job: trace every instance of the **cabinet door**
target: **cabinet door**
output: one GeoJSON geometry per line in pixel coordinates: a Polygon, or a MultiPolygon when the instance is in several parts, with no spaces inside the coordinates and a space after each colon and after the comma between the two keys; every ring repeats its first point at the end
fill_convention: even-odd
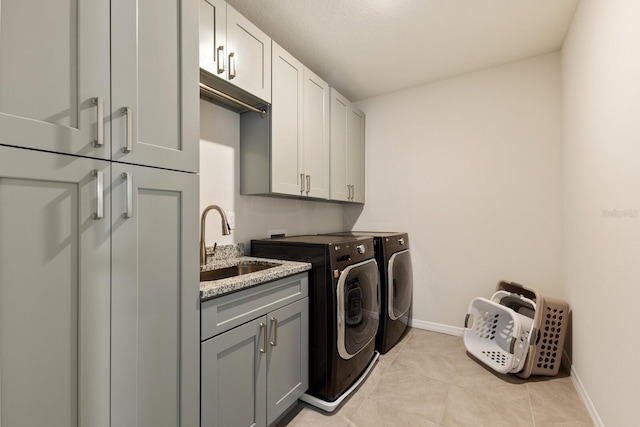
{"type": "Polygon", "coordinates": [[[347,164],[347,182],[351,186],[351,201],[355,202],[364,203],[365,199],[364,187],[365,183],[364,155],[365,151],[365,118],[364,113],[357,109],[352,104],[348,111],[347,122],[347,150],[346,154],[347,164]]]}
{"type": "Polygon", "coordinates": [[[109,127],[105,124],[109,109],[110,78],[109,71],[109,0],[54,0],[37,2],[20,0],[1,0],[0,5],[0,144],[18,146],[105,159],[110,158],[109,127]]]}
{"type": "Polygon", "coordinates": [[[273,68],[272,95],[273,104],[271,111],[272,128],[271,143],[271,191],[277,193],[301,195],[305,179],[301,177],[303,158],[303,98],[304,66],[292,56],[278,45],[273,43],[273,51],[272,64],[273,68]]]}
{"type": "Polygon", "coordinates": [[[267,425],[271,424],[303,394],[308,388],[308,319],[309,313],[308,298],[304,298],[271,313],[267,317],[269,324],[269,351],[267,359],[267,425]]]}
{"type": "Polygon", "coordinates": [[[198,37],[196,23],[198,19],[198,4],[192,1],[178,0],[157,1],[151,0],[111,0],[111,11],[112,104],[111,111],[112,135],[112,159],[123,162],[179,170],[197,172],[199,143],[198,37]]]}
{"type": "Polygon", "coordinates": [[[329,128],[329,85],[307,68],[304,69],[304,77],[303,136],[304,134],[303,168],[304,172],[310,183],[305,190],[306,196],[321,198],[329,198],[329,151],[330,147],[329,128]]]}
{"type": "Polygon", "coordinates": [[[199,29],[200,67],[213,75],[226,79],[226,4],[225,0],[200,0],[199,29]]]}
{"type": "Polygon", "coordinates": [[[257,319],[203,342],[201,346],[202,357],[201,390],[201,425],[209,427],[244,426],[266,426],[266,361],[265,354],[267,350],[266,333],[267,318],[263,316],[257,319]]]}
{"type": "Polygon", "coordinates": [[[331,177],[330,188],[330,198],[333,200],[348,201],[350,197],[350,184],[347,180],[347,120],[350,102],[334,89],[331,89],[331,99],[330,112],[331,116],[330,125],[330,173],[331,177]]]}
{"type": "Polygon", "coordinates": [[[242,89],[271,104],[271,39],[232,7],[227,4],[227,62],[228,68],[227,77],[229,81],[242,89]]]}
{"type": "Polygon", "coordinates": [[[114,163],[112,185],[112,360],[111,417],[113,426],[194,427],[198,425],[199,361],[199,325],[198,230],[198,175],[114,163]]]}
{"type": "Polygon", "coordinates": [[[45,426],[109,426],[109,312],[110,296],[109,251],[110,208],[109,199],[98,186],[92,170],[103,174],[105,186],[110,181],[109,163],[102,161],[0,146],[0,418],[2,427],[45,426]],[[93,219],[96,213],[105,215],[100,219],[93,219]]]}

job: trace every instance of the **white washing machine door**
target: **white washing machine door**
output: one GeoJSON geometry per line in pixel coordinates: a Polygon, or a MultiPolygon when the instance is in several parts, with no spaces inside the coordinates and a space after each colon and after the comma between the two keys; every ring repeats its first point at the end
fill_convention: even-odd
{"type": "Polygon", "coordinates": [[[411,305],[413,282],[412,265],[409,250],[407,249],[393,254],[390,258],[388,268],[387,294],[388,296],[387,313],[390,319],[395,320],[407,315],[411,305]]]}
{"type": "Polygon", "coordinates": [[[338,354],[344,359],[349,359],[353,357],[374,340],[378,329],[379,317],[379,276],[377,264],[374,258],[366,261],[348,266],[341,272],[336,289],[337,299],[338,354]]]}

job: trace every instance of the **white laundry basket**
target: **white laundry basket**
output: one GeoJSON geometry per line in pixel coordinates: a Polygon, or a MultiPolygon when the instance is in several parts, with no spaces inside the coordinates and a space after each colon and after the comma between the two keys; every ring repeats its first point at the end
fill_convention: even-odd
{"type": "Polygon", "coordinates": [[[466,319],[463,340],[468,352],[480,361],[497,372],[505,374],[517,371],[522,368],[528,347],[528,335],[525,330],[531,329],[531,324],[523,325],[521,321],[524,316],[517,313],[510,308],[499,303],[478,296],[471,301],[466,319]],[[527,335],[527,345],[520,345],[521,338],[527,335]]]}
{"type": "Polygon", "coordinates": [[[504,291],[497,291],[492,297],[492,301],[511,309],[515,312],[515,316],[520,320],[520,332],[514,345],[514,349],[513,354],[515,359],[514,368],[509,372],[516,373],[521,371],[524,367],[528,352],[535,330],[533,326],[536,307],[535,302],[521,295],[504,291]]]}

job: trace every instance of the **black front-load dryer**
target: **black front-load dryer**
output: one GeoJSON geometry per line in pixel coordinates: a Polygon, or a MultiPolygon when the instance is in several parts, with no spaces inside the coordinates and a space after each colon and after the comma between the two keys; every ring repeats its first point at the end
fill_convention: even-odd
{"type": "Polygon", "coordinates": [[[408,234],[401,232],[368,232],[352,231],[346,232],[331,233],[327,235],[350,237],[372,237],[374,241],[375,255],[379,268],[381,299],[380,306],[381,310],[376,349],[383,354],[388,352],[402,337],[408,329],[408,325],[411,314],[413,281],[413,277],[408,234]]]}
{"type": "Polygon", "coordinates": [[[333,411],[366,375],[377,359],[375,344],[379,321],[379,271],[374,255],[373,238],[366,237],[305,235],[251,241],[251,256],[309,262],[313,265],[309,275],[310,337],[309,390],[301,399],[326,411],[333,411]]]}

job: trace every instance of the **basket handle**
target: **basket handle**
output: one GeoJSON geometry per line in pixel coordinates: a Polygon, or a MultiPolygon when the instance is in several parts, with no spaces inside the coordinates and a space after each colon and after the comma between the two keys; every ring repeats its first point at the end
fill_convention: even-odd
{"type": "Polygon", "coordinates": [[[530,345],[538,345],[539,341],[540,341],[541,335],[540,330],[536,328],[533,328],[531,332],[531,340],[530,345]]]}
{"type": "Polygon", "coordinates": [[[518,339],[517,337],[512,337],[511,343],[510,344],[510,348],[509,353],[513,355],[515,352],[515,346],[518,339]]]}
{"type": "Polygon", "coordinates": [[[465,317],[465,319],[464,324],[465,328],[469,328],[469,320],[471,316],[470,312],[469,314],[468,312],[465,317]]]}

